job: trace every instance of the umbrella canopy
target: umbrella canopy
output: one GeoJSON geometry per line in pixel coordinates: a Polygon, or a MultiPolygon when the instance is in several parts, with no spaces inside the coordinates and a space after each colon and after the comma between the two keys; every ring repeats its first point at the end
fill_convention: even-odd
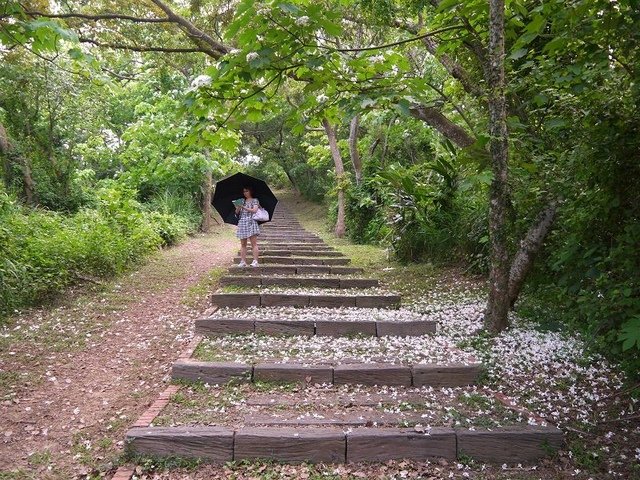
{"type": "Polygon", "coordinates": [[[265,181],[242,173],[236,173],[216,183],[212,204],[221,216],[224,222],[237,225],[239,219],[235,214],[235,207],[232,202],[237,199],[243,198],[243,187],[252,187],[254,192],[254,197],[258,199],[260,204],[269,214],[270,221],[278,201],[265,181]]]}

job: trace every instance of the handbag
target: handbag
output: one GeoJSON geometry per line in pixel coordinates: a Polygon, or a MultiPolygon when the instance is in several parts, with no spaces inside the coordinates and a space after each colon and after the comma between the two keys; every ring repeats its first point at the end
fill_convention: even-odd
{"type": "Polygon", "coordinates": [[[254,221],[261,222],[265,222],[269,221],[269,214],[264,208],[260,207],[259,207],[257,211],[254,213],[252,217],[254,221]]]}

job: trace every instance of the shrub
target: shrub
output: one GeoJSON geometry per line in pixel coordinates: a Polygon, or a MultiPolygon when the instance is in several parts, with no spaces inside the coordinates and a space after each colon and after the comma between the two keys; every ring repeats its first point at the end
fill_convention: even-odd
{"type": "Polygon", "coordinates": [[[15,309],[38,303],[59,292],[84,276],[107,277],[118,274],[143,260],[160,247],[174,243],[187,234],[190,229],[189,221],[173,214],[147,211],[133,199],[133,193],[111,188],[103,188],[97,193],[98,203],[96,209],[83,209],[71,216],[39,209],[34,210],[21,207],[4,192],[0,192],[0,316],[5,316],[15,309]]]}

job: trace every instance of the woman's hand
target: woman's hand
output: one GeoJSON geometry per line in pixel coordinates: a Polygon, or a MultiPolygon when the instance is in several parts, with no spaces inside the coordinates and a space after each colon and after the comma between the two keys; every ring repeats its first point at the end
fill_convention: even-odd
{"type": "Polygon", "coordinates": [[[241,207],[241,208],[250,212],[253,214],[254,213],[256,213],[259,208],[259,205],[254,206],[256,207],[251,208],[244,206],[241,207]]]}

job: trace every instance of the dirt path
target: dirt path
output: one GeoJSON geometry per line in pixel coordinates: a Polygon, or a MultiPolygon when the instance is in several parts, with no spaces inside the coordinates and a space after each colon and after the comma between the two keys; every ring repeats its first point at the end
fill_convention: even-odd
{"type": "Polygon", "coordinates": [[[237,244],[229,228],[219,227],[210,235],[197,237],[161,254],[136,272],[93,292],[76,295],[59,306],[30,311],[19,315],[0,331],[0,393],[3,399],[0,408],[0,479],[98,478],[101,472],[112,471],[120,456],[124,432],[164,388],[168,370],[190,338],[193,321],[206,307],[204,299],[213,278],[212,269],[229,266],[237,244]]]}

